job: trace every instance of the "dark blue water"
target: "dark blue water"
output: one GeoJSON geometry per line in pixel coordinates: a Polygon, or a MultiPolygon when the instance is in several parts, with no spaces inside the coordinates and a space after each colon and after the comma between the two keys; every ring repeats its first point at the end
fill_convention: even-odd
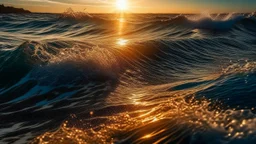
{"type": "Polygon", "coordinates": [[[0,143],[14,143],[18,144],[27,143],[112,143],[208,143],[256,143],[256,119],[255,115],[256,99],[256,23],[255,15],[247,14],[191,15],[118,14],[97,14],[75,13],[70,10],[63,14],[28,14],[22,15],[8,14],[0,15],[0,143]]]}

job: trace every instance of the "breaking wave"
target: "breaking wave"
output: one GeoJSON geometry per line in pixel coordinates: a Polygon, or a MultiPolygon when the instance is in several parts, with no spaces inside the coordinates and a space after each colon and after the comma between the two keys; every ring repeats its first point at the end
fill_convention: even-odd
{"type": "Polygon", "coordinates": [[[255,97],[256,43],[255,14],[222,14],[180,15],[136,14],[89,14],[85,12],[75,12],[69,8],[64,14],[55,14],[1,15],[0,20],[0,103],[0,143],[7,143],[134,143],[256,143],[255,116],[255,97]]]}

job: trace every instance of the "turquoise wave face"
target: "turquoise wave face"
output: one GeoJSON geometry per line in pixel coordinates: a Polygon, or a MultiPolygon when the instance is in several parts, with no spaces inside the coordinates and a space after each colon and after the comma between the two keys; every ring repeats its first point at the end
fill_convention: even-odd
{"type": "Polygon", "coordinates": [[[255,16],[248,14],[224,14],[204,16],[198,15],[185,15],[127,14],[123,15],[115,14],[96,14],[78,13],[70,10],[62,14],[26,14],[22,15],[10,14],[0,15],[0,143],[143,143],[256,143],[255,97],[256,77],[255,73],[256,67],[256,25],[255,16]]]}

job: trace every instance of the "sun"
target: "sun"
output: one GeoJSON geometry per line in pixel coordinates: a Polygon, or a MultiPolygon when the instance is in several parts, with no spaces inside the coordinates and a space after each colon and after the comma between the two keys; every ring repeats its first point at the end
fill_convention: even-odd
{"type": "Polygon", "coordinates": [[[117,10],[118,9],[122,11],[127,10],[128,7],[127,0],[117,0],[116,3],[117,10]]]}

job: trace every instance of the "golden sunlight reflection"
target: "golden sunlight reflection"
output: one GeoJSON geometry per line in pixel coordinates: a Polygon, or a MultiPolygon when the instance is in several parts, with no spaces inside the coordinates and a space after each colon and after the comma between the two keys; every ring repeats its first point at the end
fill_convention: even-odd
{"type": "Polygon", "coordinates": [[[125,20],[122,16],[121,18],[120,16],[119,21],[121,23],[125,22],[125,20]]]}
{"type": "Polygon", "coordinates": [[[163,130],[156,131],[149,134],[143,136],[141,139],[148,139],[157,135],[167,130],[165,129],[161,129],[163,130]]]}
{"type": "Polygon", "coordinates": [[[121,37],[122,36],[124,32],[123,32],[125,27],[125,23],[126,21],[124,13],[120,13],[120,14],[117,20],[118,20],[118,28],[117,32],[119,33],[117,33],[119,37],[116,42],[117,45],[120,46],[126,46],[128,42],[128,40],[121,37]]]}
{"type": "MultiPolygon", "coordinates": [[[[220,111],[218,108],[212,111],[209,111],[210,101],[197,101],[193,98],[189,100],[186,100],[182,97],[176,98],[169,98],[169,100],[152,108],[144,109],[146,110],[139,109],[135,112],[130,113],[126,112],[113,116],[107,117],[106,123],[94,126],[96,127],[81,130],[68,124],[67,120],[56,132],[47,132],[35,139],[31,144],[60,143],[78,143],[82,144],[91,143],[114,143],[115,138],[113,135],[127,134],[124,132],[133,130],[142,127],[143,129],[135,140],[139,143],[144,143],[157,137],[161,137],[161,135],[168,132],[173,137],[177,136],[181,137],[185,136],[194,130],[201,129],[205,125],[211,129],[215,130],[219,130],[219,128],[223,128],[222,132],[224,136],[236,138],[242,138],[246,136],[253,136],[256,125],[256,119],[251,115],[245,119],[240,119],[237,115],[243,115],[245,111],[233,111],[228,113],[220,111]],[[245,129],[247,132],[240,132],[241,128],[245,129]],[[158,127],[158,125],[167,126],[166,128],[162,127],[158,127]],[[184,127],[190,129],[182,131],[184,127]],[[167,121],[159,121],[162,119],[167,119],[167,121]],[[177,127],[179,130],[172,129],[177,127]],[[169,118],[173,119],[170,122],[169,118]]],[[[163,137],[155,143],[160,143],[168,138],[167,137],[163,137]]],[[[90,123],[87,124],[91,127],[90,123]]]]}
{"type": "Polygon", "coordinates": [[[153,136],[150,134],[148,134],[143,137],[141,138],[146,139],[151,138],[153,136]]]}
{"type": "MultiPolygon", "coordinates": [[[[253,113],[249,110],[235,110],[223,111],[222,108],[217,105],[213,108],[211,100],[198,100],[193,96],[196,93],[212,87],[212,85],[199,86],[193,89],[173,91],[171,92],[165,90],[185,84],[180,82],[175,83],[144,87],[130,95],[129,92],[129,101],[135,105],[137,105],[130,111],[126,111],[111,116],[107,116],[103,124],[92,124],[89,120],[81,121],[81,124],[85,124],[83,130],[81,130],[66,122],[56,131],[47,132],[35,139],[31,144],[58,143],[79,143],[83,144],[90,143],[114,143],[118,137],[114,137],[124,134],[127,135],[127,131],[131,131],[133,135],[139,133],[134,139],[137,143],[141,143],[160,138],[156,143],[160,143],[166,140],[170,137],[176,139],[177,136],[182,139],[183,137],[203,129],[205,127],[207,127],[206,132],[210,132],[210,133],[221,130],[221,134],[226,138],[237,138],[250,137],[255,135],[256,120],[253,113]],[[148,99],[154,99],[154,103],[149,103],[148,99]],[[245,113],[248,117],[244,118],[245,113]],[[164,135],[169,132],[168,136],[164,135]],[[245,130],[245,132],[241,132],[241,130],[245,130]],[[161,100],[158,98],[164,98],[161,100]],[[136,130],[135,133],[132,131],[136,130]],[[141,101],[146,99],[146,101],[141,101]]],[[[218,76],[217,75],[201,78],[201,81],[210,80],[215,80],[218,76]]],[[[119,39],[117,42],[124,46],[128,41],[125,39],[119,39]]],[[[90,114],[96,116],[92,110],[90,114]]],[[[120,98],[120,93],[117,94],[118,98],[120,98]]],[[[193,79],[188,82],[195,82],[193,79]]],[[[121,89],[122,90],[127,91],[127,89],[121,89]]]]}
{"type": "Polygon", "coordinates": [[[118,18],[118,35],[122,35],[123,33],[123,32],[125,25],[125,20],[126,22],[124,14],[122,12],[118,18]]]}
{"type": "Polygon", "coordinates": [[[140,100],[141,96],[142,98],[146,93],[142,94],[131,94],[133,95],[129,98],[134,105],[146,105],[147,103],[140,100]]]}
{"type": "Polygon", "coordinates": [[[118,38],[120,39],[117,39],[117,44],[121,46],[125,46],[128,42],[128,40],[122,38],[118,38]]]}

